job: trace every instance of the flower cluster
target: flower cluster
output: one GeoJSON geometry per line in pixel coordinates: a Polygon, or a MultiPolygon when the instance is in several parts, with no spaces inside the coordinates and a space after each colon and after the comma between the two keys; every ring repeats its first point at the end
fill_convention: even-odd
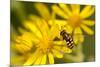
{"type": "Polygon", "coordinates": [[[73,34],[73,38],[76,45],[77,44],[80,42],[82,43],[84,40],[84,36],[82,30],[88,34],[91,35],[95,34],[94,33],[88,26],[93,26],[94,24],[94,20],[88,19],[94,12],[94,7],[89,5],[88,6],[84,6],[84,8],[79,8],[82,6],[75,4],[70,5],[62,4],[55,4],[51,5],[51,10],[53,11],[49,11],[48,7],[45,4],[41,3],[35,3],[34,5],[40,16],[34,15],[29,16],[30,19],[25,21],[23,24],[23,26],[28,30],[22,30],[20,27],[19,29],[21,33],[21,35],[19,35],[15,38],[13,43],[11,45],[11,50],[16,52],[11,55],[11,64],[22,65],[29,65],[50,64],[54,64],[54,59],[57,58],[63,58],[63,55],[67,53],[69,53],[68,54],[72,52],[72,49],[70,49],[66,46],[66,42],[64,40],[60,39],[60,32],[61,30],[65,30],[67,33],[72,34],[73,34]],[[57,18],[57,16],[61,17],[62,19],[57,18]]]}

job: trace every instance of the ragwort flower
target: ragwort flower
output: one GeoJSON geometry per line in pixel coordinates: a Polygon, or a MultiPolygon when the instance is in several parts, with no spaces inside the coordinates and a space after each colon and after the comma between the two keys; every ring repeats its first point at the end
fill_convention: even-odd
{"type": "MultiPolygon", "coordinates": [[[[80,10],[80,5],[76,4],[68,5],[64,4],[60,3],[62,4],[54,5],[52,6],[53,10],[56,14],[57,15],[63,18],[64,19],[66,20],[62,20],[56,19],[55,21],[56,25],[57,23],[62,30],[62,26],[63,28],[64,26],[63,30],[64,29],[69,33],[71,34],[73,31],[74,36],[73,37],[76,44],[78,41],[79,40],[81,42],[85,41],[84,40],[84,38],[82,34],[83,34],[82,31],[82,30],[88,34],[91,35],[95,34],[94,33],[88,26],[93,26],[94,24],[94,20],[88,19],[94,12],[94,7],[89,5],[88,5],[81,9],[83,10],[80,10]]],[[[49,23],[54,24],[52,22],[49,23]]]]}
{"type": "MultiPolygon", "coordinates": [[[[40,18],[44,19],[49,25],[49,21],[53,22],[53,19],[55,19],[55,15],[53,11],[48,8],[48,5],[47,5],[43,3],[34,3],[33,5],[36,9],[36,10],[38,13],[40,15],[36,17],[40,18]]],[[[32,15],[29,17],[35,17],[37,16],[32,15]]],[[[50,6],[51,6],[51,5],[50,4],[50,6]]]]}
{"type": "Polygon", "coordinates": [[[25,27],[29,30],[29,32],[25,31],[27,32],[23,32],[23,34],[17,38],[16,37],[15,47],[17,51],[18,49],[18,53],[19,51],[22,55],[26,56],[28,53],[28,55],[24,60],[23,65],[30,65],[45,64],[54,64],[54,60],[55,56],[57,58],[62,58],[64,53],[70,53],[73,51],[66,47],[66,46],[64,41],[62,41],[55,39],[59,33],[58,26],[56,24],[50,27],[48,25],[45,20],[41,19],[39,19],[35,21],[27,21],[24,23],[25,27]]]}
{"type": "Polygon", "coordinates": [[[41,3],[35,3],[33,4],[36,9],[38,12],[41,18],[45,19],[46,21],[50,20],[52,16],[48,8],[45,4],[41,3]]]}

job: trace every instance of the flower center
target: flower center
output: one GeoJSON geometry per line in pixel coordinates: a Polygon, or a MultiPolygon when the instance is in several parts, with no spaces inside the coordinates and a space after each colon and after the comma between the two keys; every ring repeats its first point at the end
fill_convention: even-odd
{"type": "Polygon", "coordinates": [[[50,51],[50,50],[52,47],[52,42],[49,38],[45,37],[43,37],[40,41],[40,43],[36,46],[44,53],[45,53],[49,51],[50,51]]]}
{"type": "Polygon", "coordinates": [[[70,25],[74,28],[80,26],[81,19],[79,15],[73,14],[75,15],[70,16],[70,18],[68,20],[69,25],[70,25]]]}

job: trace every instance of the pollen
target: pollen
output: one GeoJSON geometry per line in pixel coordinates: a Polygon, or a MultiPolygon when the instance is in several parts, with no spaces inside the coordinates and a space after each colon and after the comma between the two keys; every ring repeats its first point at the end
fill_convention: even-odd
{"type": "Polygon", "coordinates": [[[52,48],[52,41],[47,37],[43,37],[43,40],[42,38],[37,46],[37,48],[39,48],[40,49],[42,53],[46,53],[50,51],[52,48]]]}
{"type": "Polygon", "coordinates": [[[73,14],[73,15],[69,17],[68,21],[70,26],[72,26],[74,28],[80,26],[81,19],[79,15],[73,14]]]}

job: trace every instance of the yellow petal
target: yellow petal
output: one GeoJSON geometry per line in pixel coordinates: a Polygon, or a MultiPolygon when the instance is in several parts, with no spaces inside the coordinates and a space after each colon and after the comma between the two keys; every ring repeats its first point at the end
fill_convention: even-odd
{"type": "Polygon", "coordinates": [[[29,32],[24,32],[21,38],[22,40],[22,42],[26,43],[27,46],[32,47],[34,44],[33,43],[37,44],[39,41],[39,40],[35,35],[34,37],[33,33],[29,32]]]}
{"type": "Polygon", "coordinates": [[[61,3],[58,5],[65,11],[68,16],[72,15],[71,14],[71,12],[69,8],[68,9],[68,5],[61,3]]]}
{"type": "Polygon", "coordinates": [[[82,19],[89,17],[94,13],[95,9],[93,6],[88,5],[87,7],[86,5],[80,14],[81,18],[84,18],[82,19]]]}
{"type": "Polygon", "coordinates": [[[61,26],[63,26],[67,24],[66,20],[56,20],[58,19],[54,20],[55,23],[61,26]]]}
{"type": "Polygon", "coordinates": [[[69,25],[68,24],[63,28],[65,29],[67,33],[71,34],[73,30],[73,28],[69,25]]]}
{"type": "Polygon", "coordinates": [[[76,27],[78,28],[75,28],[73,38],[73,40],[75,44],[82,43],[84,40],[84,34],[83,36],[82,31],[80,27],[76,27]]]}
{"type": "Polygon", "coordinates": [[[73,37],[73,40],[75,44],[79,44],[84,42],[84,35],[82,34],[78,35],[74,35],[73,37]]]}
{"type": "Polygon", "coordinates": [[[36,15],[32,15],[34,14],[30,15],[29,14],[29,19],[33,21],[35,21],[33,23],[36,21],[40,19],[40,17],[36,15]]]}
{"type": "Polygon", "coordinates": [[[31,49],[35,42],[36,45],[39,41],[37,38],[32,36],[31,33],[27,32],[24,32],[22,36],[17,37],[15,41],[16,49],[22,53],[24,53],[30,50],[31,50],[31,49]],[[22,50],[23,50],[23,51],[22,52],[22,50]]]}
{"type": "Polygon", "coordinates": [[[52,26],[54,23],[59,25],[60,26],[66,25],[67,24],[66,20],[63,20],[55,19],[54,22],[51,20],[49,22],[52,26]]]}
{"type": "Polygon", "coordinates": [[[65,12],[61,10],[57,5],[53,5],[52,8],[55,13],[63,18],[68,19],[68,15],[67,17],[66,13],[63,13],[65,12]]]}
{"type": "Polygon", "coordinates": [[[62,47],[64,47],[64,45],[55,45],[53,48],[57,50],[61,51],[62,47]]]}
{"type": "Polygon", "coordinates": [[[92,35],[95,33],[89,28],[85,25],[83,24],[81,24],[81,27],[87,34],[92,35]]]}
{"type": "Polygon", "coordinates": [[[50,13],[48,8],[45,4],[41,3],[35,3],[35,5],[34,3],[35,7],[41,16],[42,17],[46,20],[49,20],[51,18],[50,13]]]}
{"type": "Polygon", "coordinates": [[[54,46],[54,50],[55,49],[63,53],[71,53],[73,51],[71,49],[67,48],[66,44],[64,45],[54,46]]]}
{"type": "Polygon", "coordinates": [[[41,19],[42,23],[43,28],[42,26],[43,30],[45,30],[48,35],[49,31],[49,27],[47,21],[43,20],[42,21],[41,19]]]}
{"type": "Polygon", "coordinates": [[[41,33],[34,23],[32,23],[28,21],[29,22],[24,23],[25,27],[33,32],[33,35],[39,37],[37,38],[41,38],[42,37],[41,33]]]}
{"type": "Polygon", "coordinates": [[[63,56],[64,55],[57,50],[53,49],[52,50],[53,54],[58,58],[62,58],[63,56]]]}
{"type": "Polygon", "coordinates": [[[31,48],[26,45],[22,44],[15,44],[16,49],[20,52],[23,53],[25,53],[31,49],[31,48]]]}
{"type": "Polygon", "coordinates": [[[73,13],[75,14],[79,14],[80,10],[80,5],[78,4],[72,4],[70,5],[73,13]]]}
{"type": "Polygon", "coordinates": [[[48,55],[49,62],[50,64],[54,64],[54,58],[52,54],[52,53],[49,52],[48,55]]]}
{"type": "Polygon", "coordinates": [[[46,21],[42,19],[39,19],[41,20],[37,20],[39,21],[35,23],[43,36],[47,37],[49,32],[49,27],[46,21]]]}
{"type": "Polygon", "coordinates": [[[23,53],[29,51],[32,47],[33,46],[32,41],[29,40],[29,41],[26,40],[19,36],[20,37],[17,37],[14,44],[17,50],[23,53]],[[23,51],[22,52],[22,50],[23,50],[23,51]]]}
{"type": "Polygon", "coordinates": [[[41,63],[39,64],[46,64],[47,56],[48,55],[44,54],[41,60],[41,63]]]}
{"type": "Polygon", "coordinates": [[[57,24],[56,24],[52,26],[50,30],[50,39],[52,39],[52,40],[57,36],[59,35],[59,29],[57,24]]]}
{"type": "Polygon", "coordinates": [[[83,20],[82,23],[88,25],[89,26],[93,26],[94,25],[94,21],[92,20],[83,20]]]}
{"type": "Polygon", "coordinates": [[[37,50],[36,52],[31,55],[23,65],[29,65],[33,64],[40,54],[41,53],[37,50]]]}
{"type": "MultiPolygon", "coordinates": [[[[32,46],[32,41],[31,34],[27,32],[23,32],[25,33],[20,37],[22,39],[19,39],[20,41],[25,43],[27,45],[30,47],[32,46]],[[29,44],[30,45],[28,45],[28,44],[29,44]]],[[[36,39],[36,38],[35,37],[35,39],[36,39]]]]}
{"type": "Polygon", "coordinates": [[[42,57],[42,55],[40,55],[36,60],[34,63],[34,65],[36,65],[40,64],[42,57]]]}
{"type": "Polygon", "coordinates": [[[67,24],[66,20],[61,20],[55,19],[54,22],[51,20],[49,22],[50,26],[51,25],[57,24],[59,28],[60,31],[62,27],[63,26],[67,24]]]}
{"type": "Polygon", "coordinates": [[[65,53],[72,53],[72,50],[66,47],[62,47],[62,49],[61,50],[65,53]]]}
{"type": "Polygon", "coordinates": [[[53,41],[53,44],[60,46],[58,45],[64,45],[66,43],[63,41],[53,41]]]}
{"type": "Polygon", "coordinates": [[[82,31],[80,27],[78,27],[74,29],[74,35],[78,35],[82,34],[82,31]]]}
{"type": "MultiPolygon", "coordinates": [[[[54,20],[54,24],[52,21],[48,21],[52,23],[51,26],[52,24],[52,29],[53,33],[51,34],[54,35],[55,37],[55,35],[59,37],[57,38],[60,38],[60,34],[59,34],[62,29],[63,29],[64,25],[66,25],[68,23],[64,20],[54,20]],[[56,29],[53,29],[54,28],[56,29]],[[53,34],[54,33],[56,34],[53,34]]],[[[54,38],[53,36],[52,38],[54,38]]]]}

